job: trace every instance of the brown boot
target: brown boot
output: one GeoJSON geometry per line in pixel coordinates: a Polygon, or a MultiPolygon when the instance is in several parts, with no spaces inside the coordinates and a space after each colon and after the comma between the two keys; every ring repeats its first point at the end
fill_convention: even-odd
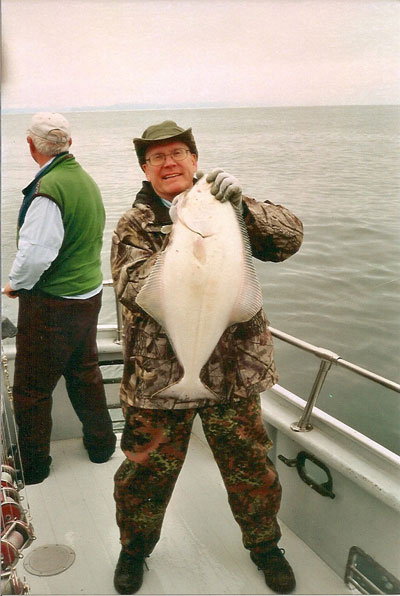
{"type": "Polygon", "coordinates": [[[262,552],[250,552],[251,559],[264,574],[267,586],[276,593],[281,594],[289,594],[295,589],[296,583],[294,574],[290,565],[284,556],[285,550],[278,547],[274,547],[273,549],[262,552]]]}
{"type": "Polygon", "coordinates": [[[128,595],[135,594],[141,587],[143,580],[144,565],[146,564],[144,556],[140,555],[132,555],[122,550],[121,551],[115,571],[114,578],[114,586],[118,593],[124,595],[128,595]]]}

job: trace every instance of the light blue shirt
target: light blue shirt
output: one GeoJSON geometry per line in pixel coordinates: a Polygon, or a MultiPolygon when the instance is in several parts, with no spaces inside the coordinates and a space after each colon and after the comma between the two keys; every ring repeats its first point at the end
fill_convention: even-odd
{"type": "MultiPolygon", "coordinates": [[[[38,196],[31,204],[27,211],[24,222],[19,232],[18,250],[9,275],[10,283],[13,290],[32,289],[39,280],[42,274],[48,269],[59,253],[64,237],[64,228],[60,209],[56,203],[46,197],[38,196]]],[[[63,297],[70,299],[85,299],[94,296],[102,290],[102,284],[90,292],[80,295],[63,297]]],[[[40,172],[56,158],[52,158],[38,171],[40,172]]]]}
{"type": "Polygon", "coordinates": [[[172,205],[172,202],[169,201],[161,197],[160,198],[161,202],[169,209],[172,205]]]}

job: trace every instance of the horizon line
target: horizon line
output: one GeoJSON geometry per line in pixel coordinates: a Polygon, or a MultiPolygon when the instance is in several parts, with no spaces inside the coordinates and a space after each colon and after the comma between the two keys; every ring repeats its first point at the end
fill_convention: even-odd
{"type": "Polygon", "coordinates": [[[82,112],[109,111],[154,111],[177,110],[222,109],[247,109],[312,108],[335,107],[376,107],[380,106],[391,107],[398,107],[400,104],[392,103],[373,103],[369,104],[365,103],[360,104],[354,103],[333,103],[331,104],[301,104],[295,105],[291,104],[269,105],[261,105],[257,104],[247,105],[211,104],[169,105],[160,105],[117,104],[97,106],[93,105],[53,108],[47,106],[39,108],[34,106],[27,106],[20,108],[1,108],[1,114],[35,113],[41,111],[82,112]]]}

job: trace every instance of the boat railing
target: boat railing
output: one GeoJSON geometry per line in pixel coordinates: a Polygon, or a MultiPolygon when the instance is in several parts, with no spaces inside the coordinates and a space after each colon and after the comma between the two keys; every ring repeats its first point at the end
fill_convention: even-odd
{"type": "Polygon", "coordinates": [[[272,327],[269,328],[273,336],[308,353],[312,353],[320,359],[320,366],[318,371],[312,388],[308,398],[302,415],[298,422],[291,425],[292,431],[301,432],[312,430],[313,426],[310,422],[312,411],[315,405],[327,375],[333,364],[347,369],[360,376],[364,377],[393,391],[400,393],[400,384],[397,383],[342,358],[337,354],[327,349],[318,347],[272,327]]]}
{"type": "MultiPolygon", "coordinates": [[[[291,429],[296,432],[310,431],[314,427],[310,423],[312,412],[332,364],[347,369],[360,376],[364,377],[393,391],[400,393],[400,384],[397,383],[342,358],[337,354],[325,348],[321,348],[272,327],[269,327],[273,337],[302,350],[315,355],[320,361],[320,365],[301,417],[298,422],[291,425],[291,429]]],[[[121,305],[116,296],[115,298],[117,321],[117,341],[121,341],[122,323],[121,305]]],[[[109,287],[113,287],[112,280],[105,280],[104,286],[109,287]]]]}

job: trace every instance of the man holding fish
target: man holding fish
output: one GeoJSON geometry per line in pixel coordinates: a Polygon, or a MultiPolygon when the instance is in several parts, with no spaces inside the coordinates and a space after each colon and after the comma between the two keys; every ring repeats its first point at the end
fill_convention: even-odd
{"type": "Polygon", "coordinates": [[[266,261],[283,261],[299,250],[302,240],[302,224],[288,209],[266,201],[262,203],[244,196],[236,179],[219,168],[206,175],[197,172],[198,151],[190,128],[185,130],[170,120],[147,128],[134,143],[140,166],[147,177],[132,207],[120,219],[112,240],[111,265],[116,293],[123,306],[124,369],[121,387],[121,401],[126,422],[120,446],[127,457],[115,475],[115,496],[122,548],[114,578],[115,587],[120,594],[132,594],[138,591],[143,581],[143,565],[159,539],[164,515],[186,455],[194,418],[200,416],[205,434],[223,478],[232,512],[242,531],[243,542],[253,561],[264,574],[267,585],[276,593],[290,593],[295,587],[294,573],[277,544],[281,536],[276,517],[280,506],[281,488],[277,473],[267,454],[272,445],[261,419],[260,393],[277,382],[272,339],[262,304],[262,295],[251,257],[266,261]]]}

